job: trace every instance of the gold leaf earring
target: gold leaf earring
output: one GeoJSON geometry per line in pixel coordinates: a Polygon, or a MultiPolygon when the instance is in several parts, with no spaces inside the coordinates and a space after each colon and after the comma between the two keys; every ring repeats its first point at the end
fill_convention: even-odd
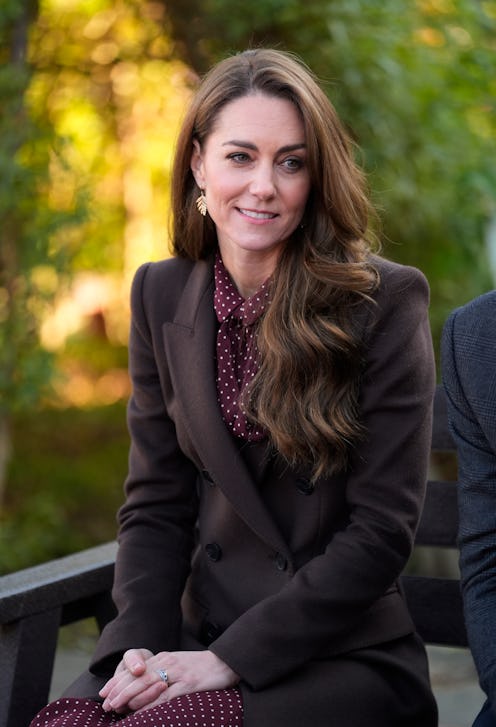
{"type": "Polygon", "coordinates": [[[207,205],[206,198],[204,192],[204,190],[200,189],[200,196],[198,197],[196,201],[196,205],[198,210],[202,216],[205,216],[207,211],[207,205]]]}

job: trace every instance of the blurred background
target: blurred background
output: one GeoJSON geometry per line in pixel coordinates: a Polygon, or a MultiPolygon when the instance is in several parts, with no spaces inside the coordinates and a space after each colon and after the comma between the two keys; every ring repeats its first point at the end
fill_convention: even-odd
{"type": "Polygon", "coordinates": [[[126,400],[129,392],[127,370],[128,295],[131,276],[139,263],[168,256],[169,175],[175,136],[187,100],[199,76],[218,58],[250,46],[264,45],[297,52],[315,71],[356,141],[382,221],[384,254],[424,270],[432,289],[431,321],[437,353],[442,324],[451,309],[495,286],[496,270],[496,0],[249,0],[29,0],[2,0],[0,7],[0,574],[12,571],[115,538],[115,511],[120,503],[127,466],[126,400]]]}

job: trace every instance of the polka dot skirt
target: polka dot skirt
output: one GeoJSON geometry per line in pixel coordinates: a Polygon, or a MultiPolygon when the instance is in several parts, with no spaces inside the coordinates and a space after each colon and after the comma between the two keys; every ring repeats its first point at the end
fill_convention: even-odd
{"type": "Polygon", "coordinates": [[[243,707],[239,689],[225,689],[212,691],[198,692],[174,698],[169,702],[138,713],[132,713],[125,716],[119,715],[114,712],[105,712],[98,702],[86,699],[66,698],[60,699],[46,706],[32,721],[30,727],[107,727],[117,724],[121,727],[243,727],[243,707]]]}
{"type": "Polygon", "coordinates": [[[258,369],[259,361],[255,332],[255,325],[269,303],[270,289],[270,279],[266,281],[254,295],[245,300],[236,289],[218,253],[214,269],[215,279],[214,306],[219,325],[216,348],[217,356],[217,383],[218,399],[224,421],[236,436],[249,441],[256,441],[264,438],[265,432],[248,421],[239,404],[241,393],[253,378],[258,369]]]}

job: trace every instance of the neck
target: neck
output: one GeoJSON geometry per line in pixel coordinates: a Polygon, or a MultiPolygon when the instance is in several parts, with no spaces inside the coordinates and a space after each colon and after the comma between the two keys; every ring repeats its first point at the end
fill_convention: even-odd
{"type": "Polygon", "coordinates": [[[243,255],[232,256],[221,248],[221,255],[224,266],[228,272],[240,294],[246,299],[252,296],[271,275],[274,271],[278,260],[278,255],[270,254],[261,254],[248,251],[243,255]]]}

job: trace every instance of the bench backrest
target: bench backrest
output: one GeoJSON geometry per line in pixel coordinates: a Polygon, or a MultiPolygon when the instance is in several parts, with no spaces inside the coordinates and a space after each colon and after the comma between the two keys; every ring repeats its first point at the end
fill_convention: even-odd
{"type": "MultiPolygon", "coordinates": [[[[456,476],[456,455],[454,443],[449,432],[444,390],[438,385],[434,403],[434,418],[431,453],[431,471],[427,486],[426,496],[423,512],[416,536],[416,548],[457,549],[458,519],[456,476]],[[443,480],[437,479],[441,463],[443,480]]],[[[432,572],[413,575],[407,568],[407,574],[402,577],[402,582],[409,607],[419,633],[426,643],[453,646],[467,646],[467,642],[458,574],[449,578],[438,576],[432,572]]],[[[415,552],[412,561],[415,563],[415,552]]]]}

